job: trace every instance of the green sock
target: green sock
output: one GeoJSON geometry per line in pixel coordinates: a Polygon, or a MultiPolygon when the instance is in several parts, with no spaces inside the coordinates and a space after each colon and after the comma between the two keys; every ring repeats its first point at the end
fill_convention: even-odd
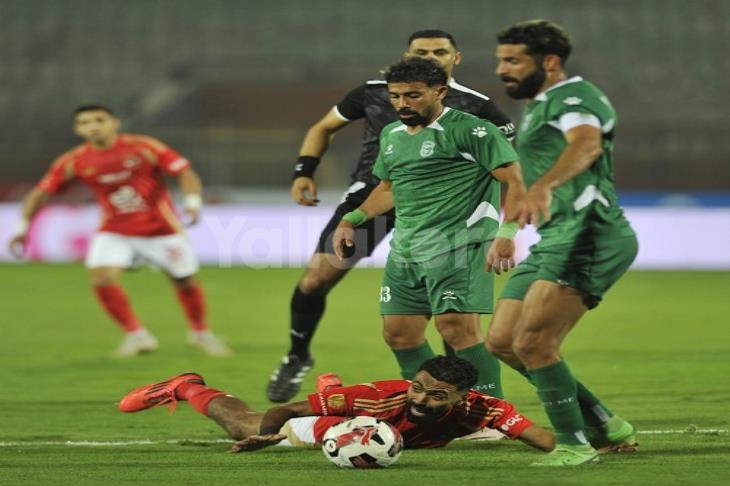
{"type": "Polygon", "coordinates": [[[537,389],[538,395],[542,401],[546,412],[556,432],[557,443],[571,445],[584,445],[588,443],[584,434],[584,424],[576,394],[576,381],[564,361],[560,361],[552,365],[528,371],[537,389]]]}
{"type": "Polygon", "coordinates": [[[577,390],[577,397],[586,426],[593,427],[604,427],[614,415],[592,392],[583,385],[580,381],[576,380],[577,390]]]}
{"type": "Polygon", "coordinates": [[[504,395],[501,384],[500,367],[499,360],[489,353],[483,342],[471,347],[456,351],[456,356],[469,362],[476,367],[479,373],[479,377],[474,389],[492,396],[499,398],[504,398],[504,395]]]}
{"type": "MultiPolygon", "coordinates": [[[[582,416],[586,427],[600,428],[605,426],[614,415],[592,392],[583,385],[580,381],[576,380],[577,392],[577,397],[582,416]]],[[[533,385],[535,384],[527,370],[523,367],[519,367],[514,369],[526,378],[533,385]]]]}
{"type": "Polygon", "coordinates": [[[416,374],[422,363],[431,358],[436,357],[427,340],[424,343],[419,346],[412,348],[397,350],[392,350],[401,369],[401,375],[404,379],[411,380],[416,374]]]}
{"type": "Polygon", "coordinates": [[[513,368],[520,374],[527,379],[530,384],[534,385],[534,382],[532,378],[527,370],[524,366],[520,366],[516,368],[513,368]]]}

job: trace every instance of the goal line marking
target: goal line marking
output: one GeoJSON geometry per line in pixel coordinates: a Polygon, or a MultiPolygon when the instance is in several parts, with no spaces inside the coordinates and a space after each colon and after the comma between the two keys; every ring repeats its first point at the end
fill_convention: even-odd
{"type": "MultiPolygon", "coordinates": [[[[235,441],[227,439],[205,439],[183,438],[181,439],[153,440],[152,439],[134,440],[108,440],[110,441],[96,440],[40,441],[0,441],[0,447],[39,446],[62,446],[85,447],[118,447],[169,444],[177,445],[216,444],[230,444],[235,441]]],[[[643,435],[724,435],[729,433],[729,429],[689,429],[645,430],[639,430],[636,434],[643,435]]]]}

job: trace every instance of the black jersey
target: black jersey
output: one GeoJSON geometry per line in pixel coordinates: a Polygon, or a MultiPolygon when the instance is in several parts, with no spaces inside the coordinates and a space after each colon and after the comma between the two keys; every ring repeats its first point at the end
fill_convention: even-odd
{"type": "MultiPolygon", "coordinates": [[[[397,113],[391,105],[386,82],[381,80],[371,80],[348,93],[342,101],[334,107],[340,117],[348,121],[364,118],[365,124],[360,157],[356,168],[351,176],[353,182],[359,181],[376,186],[380,180],[372,174],[373,165],[378,154],[380,133],[385,126],[398,119],[397,113]]],[[[485,95],[462,85],[451,79],[448,85],[449,89],[443,101],[445,106],[469,113],[493,123],[510,139],[514,138],[515,127],[508,117],[485,95]]]]}

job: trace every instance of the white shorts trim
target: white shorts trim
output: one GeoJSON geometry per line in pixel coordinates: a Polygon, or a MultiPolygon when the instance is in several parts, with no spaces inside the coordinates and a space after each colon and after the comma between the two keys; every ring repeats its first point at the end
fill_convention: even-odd
{"type": "Polygon", "coordinates": [[[280,433],[285,434],[288,438],[278,444],[282,446],[307,447],[316,447],[317,443],[314,436],[314,424],[321,417],[315,416],[295,418],[288,420],[285,425],[281,428],[280,433]]]}
{"type": "Polygon", "coordinates": [[[174,278],[183,278],[191,276],[197,273],[199,268],[197,259],[187,238],[184,234],[176,234],[152,237],[136,237],[107,232],[99,232],[93,238],[87,254],[85,263],[87,268],[94,268],[101,267],[134,268],[144,263],[148,263],[163,270],[174,278]]]}

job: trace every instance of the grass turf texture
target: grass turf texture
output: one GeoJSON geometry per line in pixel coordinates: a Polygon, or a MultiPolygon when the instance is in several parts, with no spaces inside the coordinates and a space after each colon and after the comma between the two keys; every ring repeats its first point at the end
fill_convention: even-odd
{"type": "MultiPolygon", "coordinates": [[[[93,301],[82,266],[21,265],[0,267],[3,324],[0,342],[0,442],[22,444],[0,447],[0,484],[312,484],[452,484],[473,481],[509,484],[677,484],[681,482],[726,485],[730,466],[730,439],[727,433],[638,435],[642,448],[639,454],[603,456],[601,464],[574,469],[540,470],[524,467],[540,454],[519,443],[455,443],[442,450],[406,451],[393,469],[369,471],[342,471],[330,465],[319,450],[297,450],[280,447],[248,454],[225,454],[228,444],[209,442],[226,437],[222,431],[183,402],[171,418],[160,408],[134,415],[117,413],[116,402],[130,388],[184,371],[203,373],[210,385],[231,392],[258,409],[266,408],[265,384],[288,344],[288,300],[300,271],[288,269],[203,269],[201,275],[208,297],[211,324],[237,351],[234,358],[210,358],[184,345],[186,325],[173,293],[162,275],[148,270],[127,274],[123,282],[141,319],[161,341],[161,349],[153,355],[123,360],[108,357],[122,336],[93,301]],[[158,441],[148,445],[84,447],[55,444],[64,441],[146,440],[158,441]]],[[[702,429],[727,429],[730,363],[729,273],[631,272],[611,291],[604,303],[586,317],[566,343],[564,353],[574,372],[616,411],[642,430],[683,430],[693,424],[702,429]]],[[[395,361],[381,341],[377,299],[381,270],[357,270],[333,292],[313,347],[317,368],[305,379],[304,390],[312,390],[317,372],[336,371],[349,383],[398,377],[395,361]]],[[[507,396],[526,414],[542,424],[548,424],[531,387],[513,371],[502,370],[507,396]]],[[[432,328],[429,333],[435,349],[441,348],[432,328]]]]}

